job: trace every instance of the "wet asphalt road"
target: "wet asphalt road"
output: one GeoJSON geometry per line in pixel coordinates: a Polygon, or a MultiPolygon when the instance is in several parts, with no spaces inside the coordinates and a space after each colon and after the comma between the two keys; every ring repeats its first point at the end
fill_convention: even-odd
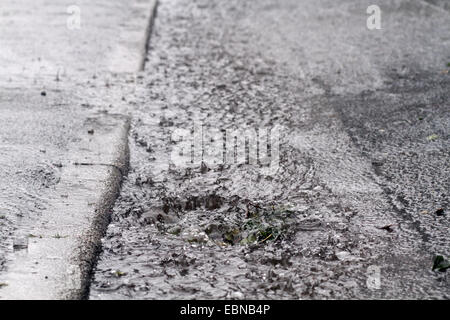
{"type": "Polygon", "coordinates": [[[450,295],[448,273],[431,271],[433,255],[450,256],[449,221],[449,110],[450,15],[446,1],[378,1],[382,11],[382,30],[368,30],[366,9],[372,1],[277,1],[161,0],[150,46],[146,68],[133,97],[126,97],[134,116],[130,137],[131,169],[115,207],[91,288],[91,299],[197,299],[228,298],[232,299],[421,298],[449,299],[450,295]],[[205,128],[236,129],[281,126],[280,167],[274,175],[267,174],[257,165],[195,162],[190,168],[174,163],[173,151],[179,143],[171,135],[177,129],[190,129],[196,123],[202,123],[205,128]],[[372,286],[373,270],[381,272],[372,286]]]}

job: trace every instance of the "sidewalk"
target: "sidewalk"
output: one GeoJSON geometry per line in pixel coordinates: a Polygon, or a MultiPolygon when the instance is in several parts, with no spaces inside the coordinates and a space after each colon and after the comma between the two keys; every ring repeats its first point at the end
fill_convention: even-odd
{"type": "Polygon", "coordinates": [[[128,165],[128,134],[129,118],[120,108],[123,95],[133,91],[133,79],[142,68],[149,28],[156,0],[110,1],[77,1],[69,4],[54,0],[22,1],[4,0],[0,10],[0,148],[0,236],[0,299],[51,299],[82,298],[86,296],[90,275],[111,208],[128,165]]]}

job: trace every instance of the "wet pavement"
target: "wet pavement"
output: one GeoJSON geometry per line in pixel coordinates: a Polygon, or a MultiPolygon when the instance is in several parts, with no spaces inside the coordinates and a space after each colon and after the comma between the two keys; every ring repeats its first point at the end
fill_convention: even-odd
{"type": "MultiPolygon", "coordinates": [[[[91,287],[90,299],[284,299],[383,298],[448,299],[450,295],[448,273],[431,271],[435,254],[449,256],[449,117],[450,12],[443,1],[381,1],[382,30],[367,30],[366,25],[368,1],[277,1],[161,0],[150,44],[146,67],[132,94],[124,94],[123,100],[132,116],[130,138],[130,171],[115,206],[91,287]],[[257,130],[261,133],[268,128],[279,128],[279,140],[271,140],[269,151],[279,150],[279,161],[272,168],[251,161],[252,153],[233,164],[228,159],[230,148],[223,150],[223,132],[229,130],[257,130]],[[204,146],[190,154],[190,144],[204,146]],[[180,159],[193,159],[184,164],[180,159]]],[[[248,151],[255,147],[236,137],[248,151]]]]}
{"type": "Polygon", "coordinates": [[[142,67],[148,26],[154,1],[77,1],[76,5],[55,0],[17,1],[3,0],[0,12],[0,299],[48,299],[81,298],[86,296],[92,266],[97,255],[100,237],[104,231],[111,205],[116,198],[120,182],[127,166],[127,139],[129,118],[121,107],[123,94],[134,91],[135,74],[142,67]]]}

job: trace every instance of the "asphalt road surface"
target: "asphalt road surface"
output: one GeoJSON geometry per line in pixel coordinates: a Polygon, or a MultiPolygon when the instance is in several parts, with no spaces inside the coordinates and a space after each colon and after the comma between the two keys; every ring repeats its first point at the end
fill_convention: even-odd
{"type": "Polygon", "coordinates": [[[447,1],[376,1],[381,10],[381,29],[369,30],[366,24],[368,7],[374,1],[292,0],[230,1],[208,0],[161,0],[150,43],[146,66],[133,95],[124,95],[133,116],[130,137],[131,169],[115,207],[91,288],[90,299],[164,298],[229,299],[423,298],[449,299],[450,295],[448,272],[432,271],[434,255],[450,256],[449,222],[450,30],[450,13],[447,1]],[[279,148],[279,162],[274,171],[267,171],[260,164],[221,162],[221,136],[207,134],[215,129],[226,130],[263,129],[281,127],[279,145],[271,144],[271,150],[279,148]],[[182,131],[189,143],[203,146],[188,165],[177,161],[182,141],[173,135],[182,131]],[[199,125],[202,133],[192,138],[188,133],[199,125]],[[219,141],[214,147],[204,146],[219,141]]]}

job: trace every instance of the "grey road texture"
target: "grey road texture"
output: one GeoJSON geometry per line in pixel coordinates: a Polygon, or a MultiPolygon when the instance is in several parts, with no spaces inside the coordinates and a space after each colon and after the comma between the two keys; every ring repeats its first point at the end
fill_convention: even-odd
{"type": "MultiPolygon", "coordinates": [[[[198,1],[169,0],[160,2],[148,54],[148,60],[139,91],[130,134],[131,170],[116,204],[92,285],[91,299],[227,299],[430,298],[449,299],[448,273],[432,271],[434,255],[449,256],[449,101],[450,19],[445,2],[403,1],[378,1],[381,12],[381,30],[368,30],[367,23],[369,1],[198,1]],[[196,160],[191,166],[179,165],[173,152],[181,142],[173,137],[174,130],[181,128],[190,130],[200,122],[204,130],[282,127],[279,168],[274,175],[265,173],[260,166],[196,160]]],[[[194,135],[194,143],[222,138],[194,135]]]]}
{"type": "Polygon", "coordinates": [[[156,12],[154,1],[79,1],[81,28],[72,31],[66,24],[68,4],[61,7],[54,1],[7,1],[0,13],[0,298],[94,299],[450,299],[449,270],[432,267],[437,255],[450,260],[449,214],[450,166],[450,7],[446,0],[257,0],[159,0],[156,12]],[[367,27],[373,4],[380,8],[380,29],[367,27]],[[270,166],[259,158],[265,151],[269,154],[270,166]]]}

